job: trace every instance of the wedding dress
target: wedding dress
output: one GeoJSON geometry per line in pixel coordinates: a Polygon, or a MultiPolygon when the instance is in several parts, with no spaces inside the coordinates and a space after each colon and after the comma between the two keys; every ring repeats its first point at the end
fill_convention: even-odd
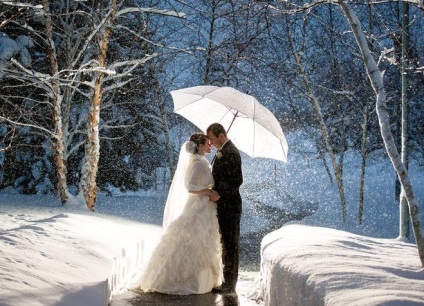
{"type": "Polygon", "coordinates": [[[222,267],[222,255],[219,230],[216,214],[216,203],[209,201],[207,196],[189,194],[186,190],[199,190],[213,187],[214,183],[209,163],[202,155],[186,153],[183,146],[168,197],[164,217],[164,232],[147,265],[138,284],[139,288],[146,292],[157,292],[182,295],[208,293],[223,282],[222,267]]]}

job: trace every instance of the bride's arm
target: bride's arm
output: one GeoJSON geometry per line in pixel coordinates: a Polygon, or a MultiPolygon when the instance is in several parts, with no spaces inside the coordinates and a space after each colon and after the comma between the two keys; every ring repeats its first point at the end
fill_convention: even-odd
{"type": "Polygon", "coordinates": [[[201,185],[201,184],[205,169],[202,163],[198,161],[195,161],[187,171],[185,179],[185,184],[187,189],[189,193],[198,195],[203,196],[210,196],[212,193],[212,189],[207,188],[203,188],[207,186],[203,185],[201,185]]]}
{"type": "Polygon", "coordinates": [[[210,196],[212,193],[212,189],[202,189],[200,190],[188,190],[189,193],[203,196],[210,196]]]}

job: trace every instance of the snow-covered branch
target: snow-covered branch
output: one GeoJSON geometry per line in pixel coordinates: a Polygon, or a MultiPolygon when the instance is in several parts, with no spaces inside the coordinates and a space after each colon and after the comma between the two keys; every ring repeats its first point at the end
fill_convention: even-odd
{"type": "Polygon", "coordinates": [[[142,122],[135,122],[137,123],[127,124],[112,125],[106,124],[102,124],[99,129],[99,130],[108,129],[124,129],[136,126],[140,124],[142,122]]]}
{"type": "MultiPolygon", "coordinates": [[[[147,39],[141,35],[125,26],[120,25],[116,25],[115,29],[121,29],[125,30],[133,35],[146,42],[154,46],[161,48],[165,48],[171,50],[173,50],[190,54],[192,54],[192,52],[186,49],[179,48],[170,46],[165,46],[161,44],[153,42],[153,41],[147,39]]],[[[204,51],[205,49],[201,50],[204,51]]]]}
{"type": "Polygon", "coordinates": [[[29,76],[33,77],[42,82],[47,86],[50,88],[51,88],[51,86],[49,82],[47,81],[51,79],[51,76],[48,74],[46,74],[34,71],[26,68],[20,63],[15,59],[13,58],[12,57],[11,62],[18,67],[29,76]]]}
{"type": "Polygon", "coordinates": [[[77,56],[75,58],[71,65],[71,67],[75,67],[80,60],[82,56],[86,51],[89,47],[92,42],[93,38],[98,34],[101,29],[109,19],[111,14],[114,12],[111,8],[109,11],[91,33],[87,38],[84,45],[81,49],[77,56]]]}
{"type": "Polygon", "coordinates": [[[380,4],[398,2],[402,2],[409,3],[416,6],[421,9],[424,10],[424,1],[422,0],[368,0],[370,1],[366,1],[362,4],[372,4],[372,5],[376,4],[380,4]]]}
{"type": "Polygon", "coordinates": [[[378,60],[377,63],[378,64],[380,64],[383,60],[387,60],[390,64],[395,65],[397,65],[397,62],[395,57],[393,56],[387,56],[394,53],[394,48],[390,48],[388,49],[384,49],[382,50],[378,60]]]}
{"type": "Polygon", "coordinates": [[[134,80],[134,78],[129,78],[131,79],[127,79],[124,81],[115,81],[112,85],[104,87],[103,90],[104,93],[106,93],[108,92],[122,87],[134,80]]]}
{"type": "Polygon", "coordinates": [[[5,144],[5,146],[2,148],[0,148],[0,152],[3,152],[9,149],[11,149],[12,144],[16,129],[16,125],[12,125],[12,127],[11,131],[10,131],[4,135],[3,140],[3,141],[5,144]],[[6,146],[5,140],[6,140],[7,137],[9,140],[9,142],[6,146]]]}
{"type": "MultiPolygon", "coordinates": [[[[289,13],[287,14],[309,11],[313,8],[320,5],[325,4],[339,4],[348,3],[351,1],[339,0],[315,0],[310,2],[303,5],[299,5],[288,1],[284,1],[282,2],[288,6],[288,8],[278,8],[272,5],[268,7],[280,13],[289,13]]],[[[400,2],[404,2],[409,3],[416,6],[424,11],[424,0],[369,0],[365,1],[355,1],[351,4],[358,5],[375,5],[387,3],[400,2]]]]}
{"type": "Polygon", "coordinates": [[[86,141],[84,140],[72,146],[72,148],[70,148],[65,156],[66,156],[66,160],[67,159],[76,151],[82,146],[84,145],[86,141]]]}
{"type": "Polygon", "coordinates": [[[37,5],[33,5],[29,3],[20,2],[12,1],[2,1],[2,4],[7,5],[18,7],[24,7],[28,8],[41,9],[43,8],[41,4],[37,5]]]}
{"type": "Polygon", "coordinates": [[[51,131],[41,126],[40,126],[33,124],[24,123],[12,120],[6,117],[0,115],[0,120],[1,120],[5,121],[14,125],[20,126],[29,127],[39,130],[40,130],[48,134],[52,137],[56,137],[56,135],[51,131]]]}
{"type": "MultiPolygon", "coordinates": [[[[143,119],[133,123],[129,124],[121,124],[111,125],[114,123],[111,121],[108,122],[110,123],[103,123],[99,128],[99,130],[112,129],[124,129],[137,126],[141,124],[148,118],[158,121],[162,120],[161,119],[160,117],[155,115],[149,114],[145,113],[147,114],[143,114],[143,119]]],[[[119,120],[120,119],[116,119],[115,121],[119,120]]]]}
{"type": "MultiPolygon", "coordinates": [[[[110,71],[111,70],[115,70],[117,68],[127,66],[131,66],[122,72],[115,75],[113,77],[105,78],[104,81],[107,81],[113,79],[115,80],[121,78],[128,76],[129,76],[132,71],[137,67],[158,56],[158,55],[159,54],[155,53],[151,55],[146,55],[144,58],[135,60],[124,61],[116,62],[109,66],[110,71]]],[[[128,81],[123,81],[119,82],[116,82],[110,86],[104,88],[102,92],[106,92],[114,89],[119,88],[128,83],[128,81]]]]}
{"type": "Polygon", "coordinates": [[[118,11],[116,15],[116,17],[130,13],[151,13],[163,15],[173,17],[182,18],[186,18],[186,14],[182,12],[178,12],[170,10],[166,10],[153,8],[148,8],[133,7],[129,8],[126,8],[118,11]]]}
{"type": "Polygon", "coordinates": [[[114,70],[120,67],[128,66],[132,66],[134,67],[130,69],[133,69],[139,65],[144,63],[160,55],[157,53],[153,53],[155,54],[149,54],[145,55],[145,57],[141,59],[130,60],[126,61],[122,61],[116,62],[110,65],[109,68],[109,69],[114,70]]]}

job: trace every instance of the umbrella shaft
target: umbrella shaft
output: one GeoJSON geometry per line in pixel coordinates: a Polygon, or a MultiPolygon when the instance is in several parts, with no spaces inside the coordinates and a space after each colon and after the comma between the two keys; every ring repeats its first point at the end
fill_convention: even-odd
{"type": "Polygon", "coordinates": [[[230,125],[227,130],[227,135],[234,121],[238,114],[238,111],[235,113],[230,125]]]}

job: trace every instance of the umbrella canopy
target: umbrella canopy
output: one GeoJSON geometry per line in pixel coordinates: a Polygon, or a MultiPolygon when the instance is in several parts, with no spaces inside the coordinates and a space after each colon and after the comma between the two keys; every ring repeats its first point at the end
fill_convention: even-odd
{"type": "Polygon", "coordinates": [[[174,103],[174,111],[187,119],[203,131],[212,123],[218,122],[228,129],[228,136],[238,148],[247,154],[252,157],[262,157],[275,159],[287,162],[287,155],[288,145],[281,127],[278,121],[273,114],[253,97],[230,87],[204,86],[198,86],[171,91],[171,93],[174,103]]]}

